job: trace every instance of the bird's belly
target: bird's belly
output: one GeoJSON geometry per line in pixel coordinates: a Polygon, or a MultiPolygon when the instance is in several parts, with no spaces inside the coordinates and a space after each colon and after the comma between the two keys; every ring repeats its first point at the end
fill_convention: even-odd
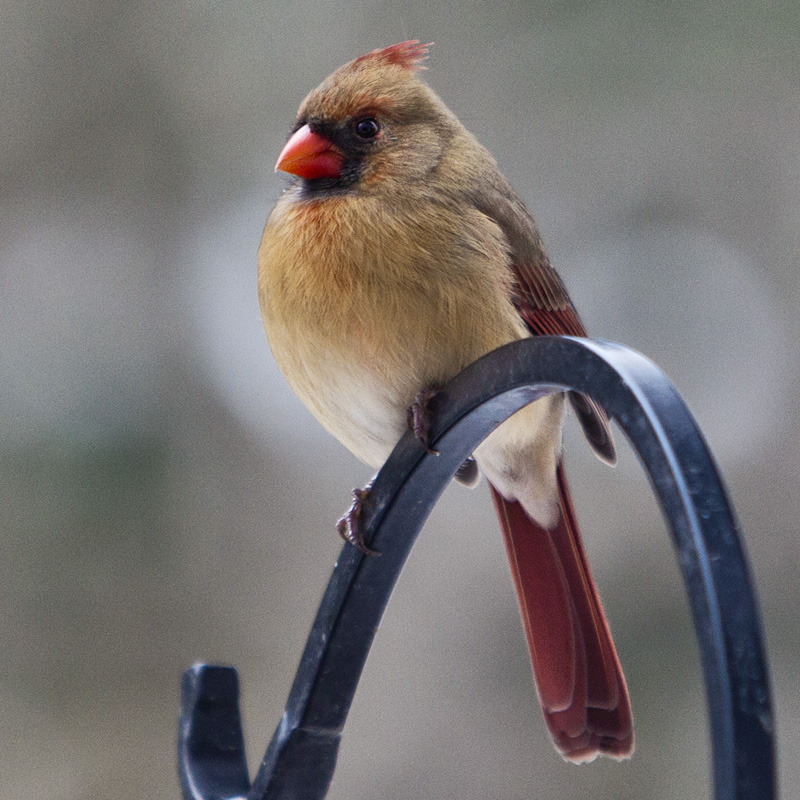
{"type": "MultiPolygon", "coordinates": [[[[383,463],[407,428],[407,410],[422,390],[441,388],[471,362],[501,345],[525,334],[499,304],[492,309],[491,298],[486,303],[460,302],[450,294],[448,307],[439,297],[416,293],[405,296],[395,294],[391,305],[382,296],[353,303],[350,312],[331,325],[332,314],[303,314],[297,310],[292,316],[264,315],[272,351],[292,388],[325,427],[360,459],[376,468],[383,463]],[[374,315],[364,310],[371,307],[378,310],[374,315]]],[[[322,300],[311,307],[319,310],[322,300]]]]}
{"type": "MultiPolygon", "coordinates": [[[[385,336],[384,326],[368,335],[362,330],[350,338],[343,327],[340,336],[332,336],[329,331],[316,330],[309,319],[295,325],[269,325],[267,329],[274,354],[292,388],[323,426],[357,457],[374,468],[380,468],[407,429],[407,410],[421,390],[441,388],[468,364],[498,346],[520,336],[509,329],[499,341],[487,342],[484,338],[470,336],[468,327],[462,327],[461,337],[436,337],[420,325],[385,336]]],[[[497,428],[475,451],[477,462],[492,483],[507,499],[519,499],[533,518],[546,527],[557,522],[559,511],[555,477],[561,446],[563,399],[552,395],[531,403],[497,428]]]]}
{"type": "MultiPolygon", "coordinates": [[[[381,466],[407,428],[406,413],[417,394],[428,383],[421,377],[426,372],[421,368],[398,372],[371,354],[362,352],[356,347],[346,348],[346,352],[329,342],[322,358],[316,358],[309,352],[294,361],[300,367],[283,371],[295,392],[328,431],[360,459],[375,468],[381,466]]],[[[307,337],[292,352],[296,354],[307,349],[307,337]]],[[[411,354],[406,352],[406,368],[414,361],[411,354]]],[[[277,360],[282,361],[280,350],[275,349],[277,360]]],[[[321,348],[312,347],[318,354],[321,348]]]]}
{"type": "MultiPolygon", "coordinates": [[[[273,351],[294,391],[328,431],[360,459],[376,469],[383,464],[407,428],[407,410],[422,390],[441,388],[469,364],[504,341],[488,344],[481,340],[469,342],[468,330],[464,330],[457,347],[450,347],[446,340],[419,335],[421,330],[401,332],[377,345],[364,346],[371,339],[360,334],[352,339],[309,336],[309,327],[305,326],[302,334],[280,344],[272,337],[273,351]]],[[[514,496],[511,487],[517,476],[508,474],[508,465],[513,465],[512,473],[530,474],[538,471],[537,462],[547,473],[554,472],[555,456],[560,450],[561,403],[554,398],[544,398],[518,413],[494,432],[475,452],[479,463],[495,484],[506,489],[507,496],[514,496]]],[[[517,337],[508,331],[506,341],[517,337]]]]}

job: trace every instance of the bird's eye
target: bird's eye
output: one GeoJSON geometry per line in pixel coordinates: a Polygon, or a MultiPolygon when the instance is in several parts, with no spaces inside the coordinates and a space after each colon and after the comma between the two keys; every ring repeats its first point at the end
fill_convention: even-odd
{"type": "Polygon", "coordinates": [[[368,117],[360,120],[355,125],[355,133],[361,138],[365,140],[370,140],[376,138],[380,131],[380,126],[376,119],[372,117],[368,117]]]}

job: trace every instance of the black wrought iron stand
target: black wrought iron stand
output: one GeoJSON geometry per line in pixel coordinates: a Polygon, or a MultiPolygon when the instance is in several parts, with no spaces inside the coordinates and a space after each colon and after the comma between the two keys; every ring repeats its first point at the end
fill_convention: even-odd
{"type": "Polygon", "coordinates": [[[500,348],[466,369],[432,401],[432,441],[440,456],[427,455],[410,433],[400,441],[376,479],[363,515],[367,542],[382,555],[370,558],[346,544],[335,567],[302,656],[285,711],[253,783],[249,780],[240,720],[236,669],[198,664],[184,673],[178,752],[180,776],[184,800],[319,800],[325,796],[334,771],[341,733],[380,618],[408,554],[428,514],[460,464],[495,427],[524,405],[550,392],[574,389],[593,397],[623,429],[648,474],[667,521],[691,604],[702,660],[709,708],[715,800],[770,800],[776,796],[773,718],[766,660],[757,605],[736,518],[711,455],[694,420],[673,385],[659,369],[640,354],[614,343],[565,337],[535,337],[500,348]]]}

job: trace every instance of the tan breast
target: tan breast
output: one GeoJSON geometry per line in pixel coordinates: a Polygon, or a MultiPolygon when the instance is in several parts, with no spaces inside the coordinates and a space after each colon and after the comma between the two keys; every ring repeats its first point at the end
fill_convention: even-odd
{"type": "Polygon", "coordinates": [[[508,298],[509,270],[504,240],[496,224],[474,209],[464,217],[439,204],[386,209],[376,199],[353,196],[332,197],[319,201],[300,200],[289,190],[269,218],[259,252],[259,296],[267,336],[274,355],[292,388],[324,425],[363,461],[379,467],[405,429],[405,410],[422,388],[442,385],[475,359],[504,343],[527,335],[508,298]]]}

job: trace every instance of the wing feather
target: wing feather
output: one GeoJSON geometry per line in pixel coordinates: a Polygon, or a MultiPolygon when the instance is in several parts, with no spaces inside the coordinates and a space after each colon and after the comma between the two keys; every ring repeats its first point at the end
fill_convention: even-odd
{"type": "MultiPolygon", "coordinates": [[[[537,227],[524,205],[501,176],[496,178],[491,192],[483,198],[476,198],[478,208],[499,226],[508,241],[512,272],[511,300],[532,335],[565,335],[585,337],[587,333],[562,280],[550,262],[537,227]]],[[[601,460],[613,465],[616,461],[616,452],[611,432],[609,418],[601,406],[588,396],[569,392],[570,401],[590,445],[601,460]]]]}

